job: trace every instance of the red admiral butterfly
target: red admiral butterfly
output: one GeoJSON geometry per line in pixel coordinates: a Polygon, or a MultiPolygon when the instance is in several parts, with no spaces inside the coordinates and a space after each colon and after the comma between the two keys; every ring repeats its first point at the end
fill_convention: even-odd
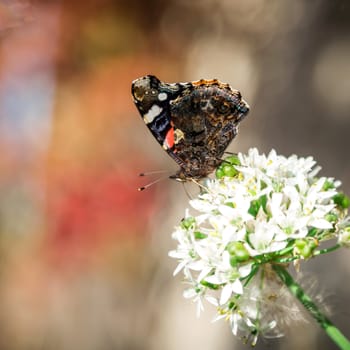
{"type": "Polygon", "coordinates": [[[237,135],[239,122],[249,113],[249,106],[241,97],[240,92],[231,88],[230,86],[215,79],[207,80],[202,79],[194,82],[169,84],[162,82],[154,76],[148,75],[132,81],[132,93],[135,104],[148,128],[163,148],[175,161],[180,167],[177,173],[169,177],[182,181],[202,179],[216,169],[222,162],[221,158],[233,138],[237,135]]]}

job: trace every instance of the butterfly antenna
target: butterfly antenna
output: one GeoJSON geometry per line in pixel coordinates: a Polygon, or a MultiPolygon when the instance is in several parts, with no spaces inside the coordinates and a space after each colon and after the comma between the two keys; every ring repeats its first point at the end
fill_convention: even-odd
{"type": "MultiPolygon", "coordinates": [[[[216,160],[220,161],[221,163],[225,163],[231,165],[232,163],[224,159],[220,158],[216,158],[216,160]]],[[[232,155],[237,155],[236,153],[226,152],[224,152],[232,155]]]]}
{"type": "Polygon", "coordinates": [[[138,188],[138,191],[143,191],[147,189],[153,185],[163,180],[168,178],[168,176],[165,176],[161,177],[149,183],[144,186],[138,188]]]}
{"type": "Polygon", "coordinates": [[[139,177],[152,175],[156,174],[169,173],[171,172],[168,170],[157,170],[159,171],[155,171],[143,172],[138,175],[141,176],[139,177]]]}

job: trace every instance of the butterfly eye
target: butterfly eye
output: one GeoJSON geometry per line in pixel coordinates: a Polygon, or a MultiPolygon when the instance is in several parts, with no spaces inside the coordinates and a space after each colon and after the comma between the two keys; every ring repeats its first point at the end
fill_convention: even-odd
{"type": "Polygon", "coordinates": [[[154,96],[158,94],[158,93],[156,89],[152,89],[151,91],[151,95],[154,96]]]}

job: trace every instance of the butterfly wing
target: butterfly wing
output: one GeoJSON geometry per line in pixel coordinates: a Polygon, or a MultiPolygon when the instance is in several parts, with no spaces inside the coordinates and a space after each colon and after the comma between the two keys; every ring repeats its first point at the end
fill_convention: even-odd
{"type": "Polygon", "coordinates": [[[222,162],[221,158],[224,152],[230,143],[237,134],[238,130],[238,126],[242,119],[247,115],[249,108],[247,104],[241,97],[239,91],[231,89],[228,84],[224,84],[216,80],[203,80],[192,83],[192,87],[184,90],[181,95],[170,102],[170,110],[171,122],[174,129],[170,131],[174,136],[174,145],[171,150],[182,166],[178,177],[189,178],[201,178],[206,176],[210,173],[222,162]]]}
{"type": "Polygon", "coordinates": [[[162,82],[154,76],[149,75],[133,81],[132,92],[135,103],[145,123],[155,138],[181,168],[174,177],[183,180],[191,178],[201,178],[206,176],[214,170],[221,162],[221,157],[229,144],[236,135],[239,122],[247,115],[249,108],[246,102],[241,97],[239,92],[230,88],[229,84],[224,84],[216,80],[202,80],[191,83],[182,83],[168,84],[162,82]]]}

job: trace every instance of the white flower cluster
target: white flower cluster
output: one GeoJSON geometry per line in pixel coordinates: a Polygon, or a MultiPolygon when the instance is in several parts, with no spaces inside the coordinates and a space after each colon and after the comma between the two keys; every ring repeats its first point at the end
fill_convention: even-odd
{"type": "MultiPolygon", "coordinates": [[[[268,265],[277,262],[279,258],[310,258],[320,241],[332,238],[339,238],[339,231],[347,232],[348,228],[339,228],[342,222],[349,224],[346,214],[346,208],[338,205],[334,199],[339,194],[336,189],[341,183],[332,178],[316,177],[319,169],[312,157],[300,158],[294,155],[288,158],[279,155],[273,150],[266,156],[251,148],[247,155],[239,154],[234,165],[235,176],[225,176],[207,181],[205,191],[190,202],[191,207],[197,211],[195,215],[186,210],[186,215],[179,227],[178,226],[172,236],[178,243],[176,250],[169,252],[170,257],[177,259],[179,263],[174,274],[182,270],[189,287],[184,293],[185,297],[193,299],[197,304],[198,314],[203,308],[203,299],[217,306],[217,319],[225,318],[230,321],[233,333],[252,338],[256,343],[257,333],[275,330],[277,320],[270,316],[262,319],[263,315],[262,299],[268,298],[263,290],[264,283],[256,282],[258,276],[264,276],[267,285],[268,265]]],[[[350,234],[343,234],[348,240],[350,234]]]]}

